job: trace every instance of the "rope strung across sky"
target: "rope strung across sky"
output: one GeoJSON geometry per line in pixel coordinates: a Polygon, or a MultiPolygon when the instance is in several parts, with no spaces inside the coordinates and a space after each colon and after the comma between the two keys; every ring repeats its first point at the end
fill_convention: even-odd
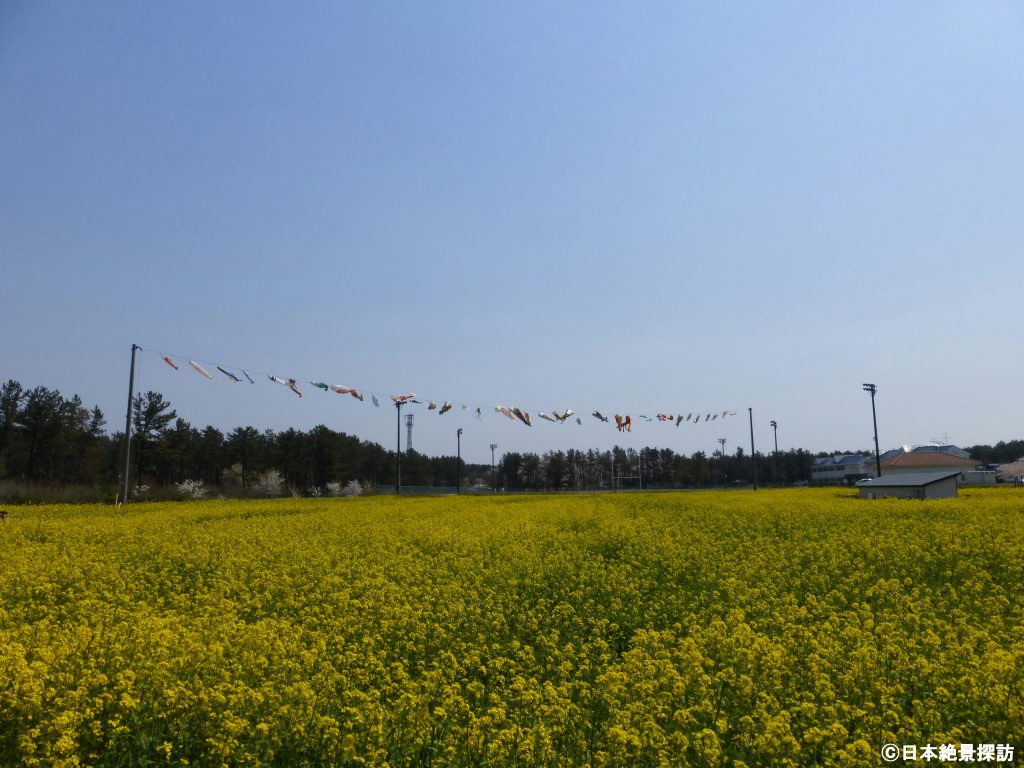
{"type": "MultiPolygon", "coordinates": [[[[229,366],[139,347],[140,351],[156,354],[174,371],[181,372],[181,367],[174,357],[185,359],[192,370],[211,382],[216,379],[204,365],[214,368],[231,384],[249,383],[253,385],[260,379],[284,386],[301,399],[304,395],[300,385],[349,396],[363,403],[368,394],[372,405],[379,408],[383,399],[388,398],[397,405],[428,403],[426,409],[444,415],[455,408],[451,400],[419,398],[416,393],[388,394],[314,380],[282,376],[245,367],[229,366]],[[236,368],[240,375],[228,368],[236,368]]],[[[705,412],[692,411],[685,415],[677,412],[658,412],[654,417],[639,413],[635,419],[673,425],[705,423],[736,415],[736,411],[725,409],[705,412]]],[[[574,419],[577,425],[583,425],[582,418],[571,407],[561,411],[553,410],[549,413],[535,410],[538,418],[554,423],[565,423],[574,419]]],[[[497,405],[492,409],[512,421],[532,427],[534,422],[526,408],[497,405]]],[[[633,416],[615,413],[613,417],[616,429],[621,432],[631,432],[634,423],[633,416]]],[[[491,411],[491,407],[461,402],[461,411],[469,412],[481,421],[484,414],[491,411]]],[[[611,418],[594,409],[590,415],[603,423],[610,423],[611,418]]]]}

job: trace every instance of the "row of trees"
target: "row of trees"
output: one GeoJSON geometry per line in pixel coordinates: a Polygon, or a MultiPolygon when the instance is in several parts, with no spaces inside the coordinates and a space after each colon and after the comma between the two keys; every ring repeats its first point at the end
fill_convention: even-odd
{"type": "MultiPolygon", "coordinates": [[[[176,415],[157,393],[148,392],[136,400],[133,442],[135,481],[166,487],[187,480],[199,480],[211,487],[253,488],[270,471],[277,472],[288,488],[303,492],[326,487],[330,483],[357,480],[375,485],[393,482],[395,467],[394,453],[377,444],[319,425],[310,430],[260,431],[253,427],[239,427],[226,434],[211,426],[199,430],[176,415]]],[[[457,485],[457,465],[454,457],[428,457],[412,452],[402,455],[403,483],[421,485],[457,485]]]]}
{"type": "MultiPolygon", "coordinates": [[[[695,453],[688,457],[668,449],[644,448],[638,451],[617,446],[607,451],[553,451],[540,455],[533,453],[506,453],[502,458],[496,485],[512,490],[573,490],[664,489],[717,485],[746,484],[754,479],[754,467],[749,454],[738,448],[735,455],[695,453]]],[[[809,479],[814,456],[807,451],[796,449],[769,455],[757,454],[757,481],[767,485],[788,484],[809,479]]]]}
{"type": "Polygon", "coordinates": [[[106,421],[99,407],[86,408],[77,394],[67,400],[56,390],[40,387],[25,390],[17,381],[11,380],[0,386],[0,478],[15,479],[29,484],[92,485],[109,481],[112,471],[116,479],[117,441],[105,432],[106,421]]]}
{"type": "MultiPolygon", "coordinates": [[[[226,434],[211,426],[196,428],[178,414],[159,392],[137,394],[133,402],[132,484],[167,488],[186,480],[201,481],[210,488],[253,488],[270,470],[279,473],[287,487],[303,491],[355,480],[377,485],[394,483],[395,455],[383,447],[321,425],[310,430],[260,431],[253,427],[239,427],[226,434]]],[[[115,485],[119,479],[124,433],[107,434],[105,417],[98,407],[86,409],[77,395],[67,400],[57,391],[42,387],[26,390],[17,381],[8,381],[0,390],[0,478],[36,485],[115,485]]],[[[668,449],[646,448],[640,451],[616,447],[609,451],[553,451],[542,454],[513,452],[504,455],[493,473],[493,486],[505,490],[583,490],[625,488],[670,488],[749,481],[752,475],[750,459],[739,448],[735,456],[680,455],[668,449]]],[[[459,482],[459,463],[455,456],[429,457],[413,451],[402,453],[403,485],[454,486],[459,482]]],[[[764,483],[787,483],[808,478],[812,454],[797,450],[768,457],[759,456],[759,475],[764,483]]],[[[462,481],[465,486],[492,486],[492,467],[462,463],[462,481]]]]}
{"type": "MultiPolygon", "coordinates": [[[[395,454],[378,445],[321,425],[310,430],[260,431],[253,427],[240,427],[225,433],[209,425],[200,430],[181,418],[161,394],[151,391],[135,396],[132,409],[132,485],[167,489],[188,479],[226,490],[252,488],[269,472],[277,472],[287,487],[302,492],[326,487],[328,483],[357,480],[375,485],[394,482],[395,454]]],[[[33,487],[89,486],[115,489],[123,466],[124,432],[107,433],[105,416],[98,407],[87,409],[77,395],[66,399],[59,391],[41,387],[27,389],[13,379],[0,386],[0,479],[33,487]]],[[[411,451],[402,455],[403,484],[455,487],[459,480],[456,457],[429,457],[411,451]]],[[[489,474],[489,467],[476,467],[478,478],[489,474]]],[[[463,464],[463,483],[471,468],[463,464]]]]}
{"type": "Polygon", "coordinates": [[[1024,456],[1024,440],[1012,440],[1010,441],[1000,441],[993,446],[985,445],[976,445],[965,448],[971,457],[981,463],[992,464],[1002,464],[1014,462],[1024,456]]]}
{"type": "MultiPolygon", "coordinates": [[[[301,492],[355,480],[375,486],[394,483],[395,452],[321,425],[310,430],[260,431],[253,427],[240,427],[225,433],[209,425],[200,429],[183,420],[159,392],[139,393],[133,403],[132,484],[166,489],[190,479],[229,492],[233,489],[253,489],[268,472],[276,472],[288,488],[301,492]]],[[[123,433],[107,433],[105,416],[98,407],[87,408],[77,395],[67,398],[45,386],[27,390],[13,379],[0,387],[0,479],[35,486],[67,486],[114,487],[118,481],[123,454],[123,433]]],[[[678,488],[751,482],[754,470],[750,456],[739,447],[733,455],[696,453],[686,456],[667,449],[645,448],[639,451],[617,447],[610,450],[550,451],[542,454],[507,452],[493,470],[493,487],[507,491],[588,490],[627,488],[678,488]]],[[[413,451],[402,453],[403,485],[455,486],[460,478],[459,461],[453,456],[429,457],[413,451]]],[[[814,455],[800,448],[756,457],[758,482],[769,486],[809,480],[814,455]]],[[[1024,456],[1024,440],[970,447],[971,456],[983,462],[1008,462],[1024,456]]],[[[461,479],[464,486],[492,487],[492,466],[461,463],[461,479]]]]}

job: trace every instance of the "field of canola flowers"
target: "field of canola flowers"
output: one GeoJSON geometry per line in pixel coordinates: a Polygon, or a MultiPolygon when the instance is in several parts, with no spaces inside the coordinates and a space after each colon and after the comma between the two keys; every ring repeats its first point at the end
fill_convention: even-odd
{"type": "Polygon", "coordinates": [[[860,501],[844,490],[804,490],[488,498],[224,501],[108,506],[18,507],[0,528],[0,765],[195,766],[878,766],[881,744],[1008,743],[1024,751],[1024,492],[994,488],[939,502],[860,501]]]}

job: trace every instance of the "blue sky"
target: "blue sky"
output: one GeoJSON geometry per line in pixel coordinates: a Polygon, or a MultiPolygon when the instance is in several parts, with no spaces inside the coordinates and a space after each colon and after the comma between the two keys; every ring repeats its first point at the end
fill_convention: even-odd
{"type": "MultiPolygon", "coordinates": [[[[429,453],[451,453],[461,425],[465,458],[489,462],[490,451],[656,445],[687,453],[749,444],[746,408],[753,407],[759,449],[770,446],[769,419],[778,420],[780,448],[866,448],[871,442],[870,402],[860,383],[876,382],[882,448],[943,437],[965,445],[1023,437],[1020,251],[1024,230],[1024,8],[1011,2],[411,4],[323,3],[58,3],[9,0],[0,6],[0,258],[5,289],[0,307],[0,377],[77,393],[106,412],[111,429],[123,426],[130,345],[293,377],[484,406],[485,419],[416,411],[415,446],[429,453]],[[679,428],[643,423],[625,436],[585,415],[583,424],[519,426],[488,410],[495,405],[624,413],[739,411],[724,422],[679,428]]],[[[395,411],[306,387],[303,400],[268,382],[242,386],[170,369],[152,352],[140,358],[139,387],[161,391],[193,425],[309,428],[319,423],[393,446],[395,411]]]]}

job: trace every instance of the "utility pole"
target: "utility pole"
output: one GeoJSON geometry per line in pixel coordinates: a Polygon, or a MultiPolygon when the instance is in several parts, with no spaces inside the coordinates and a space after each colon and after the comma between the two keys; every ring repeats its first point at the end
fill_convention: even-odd
{"type": "Polygon", "coordinates": [[[879,479],[882,475],[880,465],[880,456],[877,426],[877,420],[875,406],[875,397],[877,388],[875,384],[866,383],[862,385],[863,390],[869,393],[871,397],[874,432],[875,451],[876,457],[876,472],[879,479]]]}
{"type": "Polygon", "coordinates": [[[752,413],[752,406],[748,410],[750,422],[751,450],[751,455],[753,471],[753,480],[754,490],[758,490],[757,480],[756,455],[754,441],[754,437],[752,413]]]}
{"type": "Polygon", "coordinates": [[[120,505],[128,504],[129,494],[130,456],[131,426],[132,408],[134,396],[134,382],[136,363],[136,354],[140,347],[133,343],[131,349],[131,360],[128,403],[126,418],[124,464],[120,493],[120,505]]]}
{"type": "Polygon", "coordinates": [[[496,492],[495,491],[495,451],[498,446],[492,442],[489,446],[492,454],[492,460],[491,483],[492,493],[496,492]]]}
{"type": "Polygon", "coordinates": [[[461,495],[461,436],[463,432],[463,428],[458,428],[457,433],[457,493],[461,495]]]}
{"type": "Polygon", "coordinates": [[[725,445],[727,441],[726,438],[722,437],[717,439],[720,445],[720,455],[722,462],[722,484],[724,488],[726,484],[725,465],[725,445]]]}
{"type": "Polygon", "coordinates": [[[773,470],[776,476],[775,478],[776,484],[780,484],[781,479],[779,475],[778,466],[779,463],[778,458],[777,426],[776,420],[771,420],[770,425],[773,430],[775,450],[773,456],[773,470]]]}

